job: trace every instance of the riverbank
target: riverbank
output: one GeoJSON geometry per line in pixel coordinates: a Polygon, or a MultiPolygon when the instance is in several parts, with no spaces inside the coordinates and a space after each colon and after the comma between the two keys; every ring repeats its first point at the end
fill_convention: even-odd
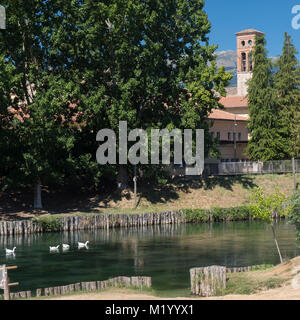
{"type": "Polygon", "coordinates": [[[228,291],[233,290],[244,290],[245,293],[248,290],[253,290],[257,292],[250,294],[228,294],[224,296],[207,298],[189,297],[163,298],[151,293],[141,292],[133,290],[114,288],[100,292],[92,293],[86,293],[49,298],[49,300],[300,300],[300,280],[297,282],[297,274],[299,274],[300,266],[300,257],[296,257],[296,258],[272,268],[236,274],[229,274],[229,278],[227,283],[228,291]],[[234,288],[229,286],[239,278],[240,278],[239,285],[234,288]],[[258,285],[260,282],[261,286],[258,285]]]}
{"type": "MultiPolygon", "coordinates": [[[[224,208],[242,206],[248,204],[251,191],[255,187],[262,187],[266,194],[273,193],[277,186],[283,194],[289,197],[293,194],[293,178],[291,174],[275,174],[273,175],[255,175],[233,176],[225,176],[193,179],[179,179],[162,183],[146,183],[138,181],[138,187],[137,200],[138,206],[134,210],[134,196],[131,189],[119,193],[114,191],[98,192],[91,193],[77,188],[68,191],[64,190],[52,190],[44,187],[42,192],[44,209],[39,211],[32,210],[33,195],[33,191],[29,189],[16,192],[0,192],[0,220],[10,220],[27,219],[45,214],[60,215],[106,214],[133,214],[155,212],[175,211],[187,208],[193,209],[197,208],[210,209],[213,207],[220,207],[224,208]]],[[[300,174],[297,174],[297,181],[300,181],[300,174]]]]}
{"type": "Polygon", "coordinates": [[[248,206],[241,207],[223,208],[212,208],[211,210],[199,209],[185,209],[177,211],[157,212],[137,214],[94,214],[78,216],[58,216],[44,215],[44,216],[27,220],[11,221],[0,221],[0,236],[6,236],[52,232],[61,232],[70,231],[89,230],[106,229],[139,227],[145,227],[167,225],[174,225],[186,223],[205,223],[254,220],[248,206]]]}
{"type": "Polygon", "coordinates": [[[300,289],[294,289],[289,285],[283,287],[262,292],[258,294],[248,295],[228,295],[223,297],[203,298],[189,298],[185,297],[169,298],[163,298],[153,295],[145,293],[141,293],[134,291],[122,289],[112,289],[105,292],[97,293],[82,294],[62,297],[56,297],[47,300],[300,300],[300,289]]]}

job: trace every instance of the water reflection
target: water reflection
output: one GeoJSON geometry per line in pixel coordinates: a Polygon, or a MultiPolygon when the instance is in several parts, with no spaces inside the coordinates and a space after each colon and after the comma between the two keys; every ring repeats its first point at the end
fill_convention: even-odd
{"type": "MultiPolygon", "coordinates": [[[[18,254],[15,258],[14,264],[18,265],[18,270],[12,274],[13,280],[21,283],[17,291],[54,286],[85,281],[102,280],[117,276],[132,276],[137,275],[152,276],[153,288],[161,292],[187,289],[189,285],[189,268],[212,265],[244,266],[267,263],[276,265],[279,261],[271,230],[267,225],[257,222],[236,222],[231,223],[188,225],[170,225],[123,229],[101,230],[42,234],[0,237],[0,264],[7,263],[5,255],[1,254],[3,248],[17,246],[18,254]],[[48,247],[53,244],[60,244],[59,250],[50,254],[48,247]],[[78,248],[78,242],[84,243],[89,240],[88,247],[78,248]],[[69,244],[71,248],[64,250],[62,244],[69,244]]],[[[284,258],[293,257],[299,254],[295,241],[295,231],[293,227],[282,221],[276,228],[279,244],[284,258]]]]}
{"type": "Polygon", "coordinates": [[[9,260],[15,260],[16,258],[16,254],[14,253],[10,253],[6,254],[6,259],[9,260]]]}

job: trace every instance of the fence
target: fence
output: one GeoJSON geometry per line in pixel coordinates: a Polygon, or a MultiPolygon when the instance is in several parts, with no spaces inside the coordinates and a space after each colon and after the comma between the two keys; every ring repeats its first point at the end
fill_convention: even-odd
{"type": "Polygon", "coordinates": [[[0,289],[4,290],[4,299],[6,300],[10,300],[10,287],[13,286],[19,285],[19,283],[10,283],[10,279],[8,277],[8,272],[6,271],[10,270],[17,269],[17,266],[13,266],[7,267],[6,265],[2,265],[1,267],[0,265],[0,289]]]}
{"type": "MultiPolygon", "coordinates": [[[[143,276],[129,277],[120,276],[110,279],[101,281],[81,282],[76,283],[63,286],[52,287],[48,288],[41,289],[41,288],[36,289],[35,297],[66,295],[64,294],[74,293],[82,291],[87,292],[100,291],[106,288],[114,287],[127,288],[136,288],[140,289],[145,288],[152,288],[152,278],[143,276]]],[[[12,292],[8,294],[8,299],[19,299],[30,298],[34,296],[34,292],[30,291],[22,291],[20,292],[12,292]]]]}
{"type": "MultiPolygon", "coordinates": [[[[289,173],[293,173],[293,160],[277,160],[276,161],[256,162],[223,162],[215,164],[205,164],[205,168],[204,171],[205,175],[234,175],[257,174],[270,174],[289,173]]],[[[295,165],[295,172],[300,172],[300,160],[297,159],[294,161],[295,165]]]]}

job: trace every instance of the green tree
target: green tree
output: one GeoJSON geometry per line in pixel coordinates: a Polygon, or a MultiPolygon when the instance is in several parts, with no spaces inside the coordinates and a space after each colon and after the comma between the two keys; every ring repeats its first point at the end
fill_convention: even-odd
{"type": "Polygon", "coordinates": [[[48,1],[37,0],[25,1],[15,1],[9,0],[4,3],[7,8],[7,29],[2,31],[0,35],[0,64],[2,68],[2,79],[7,77],[7,81],[1,80],[2,93],[4,97],[1,106],[1,135],[5,138],[0,142],[1,152],[3,156],[1,166],[4,177],[2,184],[3,190],[12,187],[34,185],[34,208],[42,209],[41,192],[41,185],[51,182],[62,183],[69,166],[73,166],[72,151],[74,140],[74,136],[71,118],[74,111],[69,107],[77,87],[62,74],[56,71],[56,66],[51,59],[50,25],[52,12],[48,6],[48,1]]]}
{"type": "MultiPolygon", "coordinates": [[[[218,48],[209,44],[210,23],[203,9],[204,1],[173,0],[153,1],[114,0],[110,1],[78,0],[67,1],[63,0],[7,0],[3,2],[7,9],[7,29],[0,35],[0,67],[10,71],[9,80],[0,84],[0,94],[3,87],[6,97],[1,104],[1,136],[6,138],[0,142],[1,151],[5,150],[5,164],[0,164],[5,177],[5,187],[14,186],[18,183],[25,186],[35,184],[38,196],[41,191],[41,185],[53,181],[61,183],[72,176],[77,179],[90,175],[94,183],[98,183],[102,174],[114,177],[119,170],[120,186],[126,185],[128,167],[120,165],[100,167],[95,158],[97,148],[96,135],[101,128],[109,128],[118,133],[119,121],[124,120],[128,122],[128,130],[135,128],[202,128],[206,130],[206,150],[211,142],[206,118],[213,108],[219,107],[219,99],[215,92],[223,95],[231,77],[223,68],[217,69],[214,52],[218,48]],[[9,149],[8,141],[14,141],[15,156],[9,149]],[[9,161],[13,155],[15,161],[9,161]]],[[[40,201],[35,207],[42,207],[40,201]]]]}
{"type": "MultiPolygon", "coordinates": [[[[153,128],[189,128],[193,129],[202,128],[206,130],[206,152],[212,143],[208,130],[208,124],[205,120],[213,108],[219,107],[219,99],[215,94],[215,90],[223,95],[231,77],[223,68],[217,69],[214,53],[217,47],[209,44],[210,23],[204,9],[204,1],[171,0],[163,1],[153,1],[113,0],[109,2],[85,0],[68,2],[60,1],[60,14],[56,16],[54,23],[58,25],[52,36],[55,49],[56,60],[62,60],[76,75],[76,80],[80,85],[80,109],[83,113],[82,120],[85,124],[83,128],[79,140],[85,150],[93,156],[97,147],[95,133],[102,128],[111,128],[117,133],[119,129],[119,121],[127,121],[129,130],[136,128],[148,129],[153,128]],[[93,141],[87,149],[86,141],[93,141]]],[[[121,188],[126,187],[128,166],[119,165],[114,168],[119,172],[118,182],[121,188]]]]}
{"type": "Polygon", "coordinates": [[[278,69],[274,79],[274,86],[276,90],[278,98],[278,103],[280,107],[280,111],[279,116],[286,130],[283,137],[288,150],[287,158],[291,158],[300,156],[299,150],[300,144],[299,136],[300,126],[300,120],[299,116],[300,110],[300,91],[299,87],[300,83],[300,70],[298,66],[297,54],[298,54],[290,36],[286,33],[284,35],[284,43],[282,53],[275,65],[278,69]]]}
{"type": "Polygon", "coordinates": [[[278,188],[275,193],[270,195],[265,195],[263,189],[260,187],[256,187],[253,191],[251,196],[250,211],[252,216],[256,219],[261,220],[270,225],[273,233],[274,239],[281,263],[283,262],[282,256],[280,250],[276,236],[274,225],[276,215],[279,217],[283,215],[288,215],[291,209],[291,206],[286,204],[286,199],[284,194],[280,193],[278,188]]]}
{"type": "Polygon", "coordinates": [[[300,238],[300,193],[296,192],[297,193],[294,193],[290,201],[291,210],[290,211],[288,215],[288,220],[291,224],[295,225],[296,229],[296,238],[299,242],[300,238]]]}
{"type": "Polygon", "coordinates": [[[269,160],[284,159],[287,153],[287,148],[284,137],[287,129],[279,116],[280,108],[278,101],[277,93],[273,86],[273,78],[271,64],[270,60],[267,57],[267,53],[265,48],[266,42],[264,37],[256,37],[256,42],[253,54],[254,63],[253,76],[249,83],[248,95],[250,120],[248,126],[250,137],[247,150],[248,154],[252,160],[260,160],[265,161],[269,160]]]}

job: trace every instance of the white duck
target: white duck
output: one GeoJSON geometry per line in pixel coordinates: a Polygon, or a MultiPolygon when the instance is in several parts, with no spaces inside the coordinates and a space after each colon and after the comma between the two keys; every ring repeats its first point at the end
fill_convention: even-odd
{"type": "Polygon", "coordinates": [[[62,244],[63,251],[64,250],[69,250],[70,246],[71,245],[66,244],[62,244]]]}
{"type": "Polygon", "coordinates": [[[6,254],[14,254],[16,247],[15,247],[11,250],[12,249],[7,249],[6,247],[5,251],[6,249],[6,254]]]}
{"type": "Polygon", "coordinates": [[[83,248],[83,247],[87,248],[89,246],[87,246],[89,242],[89,241],[84,242],[86,243],[78,242],[78,248],[83,248]]]}
{"type": "Polygon", "coordinates": [[[53,246],[54,247],[50,246],[49,245],[50,251],[58,251],[60,245],[56,246],[57,247],[53,246]]]}

